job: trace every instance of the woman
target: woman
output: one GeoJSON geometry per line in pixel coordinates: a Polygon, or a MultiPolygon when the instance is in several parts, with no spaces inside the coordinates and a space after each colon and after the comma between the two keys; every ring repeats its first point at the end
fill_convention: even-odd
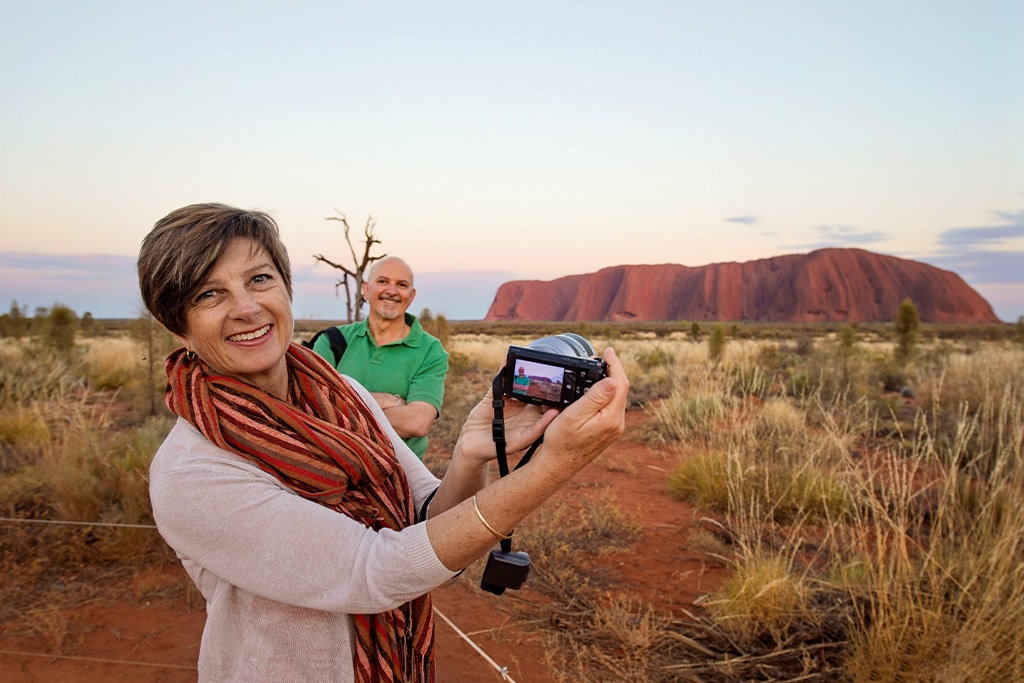
{"type": "Polygon", "coordinates": [[[520,450],[544,433],[544,444],[527,465],[488,486],[488,464],[494,457],[489,396],[470,413],[440,483],[402,442],[369,394],[309,350],[290,342],[293,330],[290,265],[275,222],[267,215],[213,203],[182,207],[160,220],[143,241],[137,265],[145,306],[184,346],[168,356],[166,402],[179,419],[151,463],[150,490],[156,524],[207,601],[207,617],[198,661],[200,681],[433,681],[433,623],[428,591],[455,576],[612,443],[622,433],[628,381],[613,351],[605,351],[609,376],[560,414],[509,401],[505,409],[508,451],[520,450]]]}

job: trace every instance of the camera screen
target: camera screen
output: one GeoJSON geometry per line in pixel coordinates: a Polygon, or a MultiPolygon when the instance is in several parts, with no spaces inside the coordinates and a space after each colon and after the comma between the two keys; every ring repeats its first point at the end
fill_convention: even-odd
{"type": "Polygon", "coordinates": [[[564,381],[566,372],[564,367],[521,359],[516,359],[511,386],[511,394],[525,396],[546,401],[556,405],[561,403],[564,381]]]}

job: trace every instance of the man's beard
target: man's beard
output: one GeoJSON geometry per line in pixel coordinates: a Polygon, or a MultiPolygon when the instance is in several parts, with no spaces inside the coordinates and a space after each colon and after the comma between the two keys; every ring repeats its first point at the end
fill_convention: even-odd
{"type": "Polygon", "coordinates": [[[394,320],[402,316],[401,303],[387,300],[380,300],[376,308],[376,312],[383,320],[394,320]]]}

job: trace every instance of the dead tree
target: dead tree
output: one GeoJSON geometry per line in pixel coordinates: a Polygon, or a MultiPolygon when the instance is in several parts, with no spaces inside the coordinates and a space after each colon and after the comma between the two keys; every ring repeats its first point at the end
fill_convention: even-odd
{"type": "Polygon", "coordinates": [[[357,257],[355,248],[353,244],[350,226],[344,214],[336,209],[337,216],[326,217],[325,220],[341,222],[343,229],[343,234],[349,250],[352,262],[352,267],[337,263],[319,254],[315,254],[313,258],[341,271],[343,275],[335,285],[336,297],[339,288],[344,287],[347,318],[348,322],[361,320],[361,310],[363,302],[362,287],[365,273],[373,262],[384,258],[386,254],[375,256],[369,255],[373,246],[382,242],[374,236],[376,221],[369,215],[364,228],[364,248],[361,258],[357,257]]]}

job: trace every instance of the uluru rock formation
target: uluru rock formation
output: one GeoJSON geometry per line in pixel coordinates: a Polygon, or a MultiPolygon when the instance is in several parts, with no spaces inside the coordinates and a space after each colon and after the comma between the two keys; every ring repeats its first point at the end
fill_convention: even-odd
{"type": "Polygon", "coordinates": [[[895,320],[900,302],[909,297],[917,307],[922,323],[1001,323],[988,302],[956,274],[919,262],[851,248],[826,248],[806,254],[786,255],[741,263],[731,262],[692,267],[676,264],[612,266],[590,274],[572,275],[549,281],[513,281],[501,284],[484,320],[581,321],[736,321],[808,323],[817,322],[878,322],[895,320]]]}

